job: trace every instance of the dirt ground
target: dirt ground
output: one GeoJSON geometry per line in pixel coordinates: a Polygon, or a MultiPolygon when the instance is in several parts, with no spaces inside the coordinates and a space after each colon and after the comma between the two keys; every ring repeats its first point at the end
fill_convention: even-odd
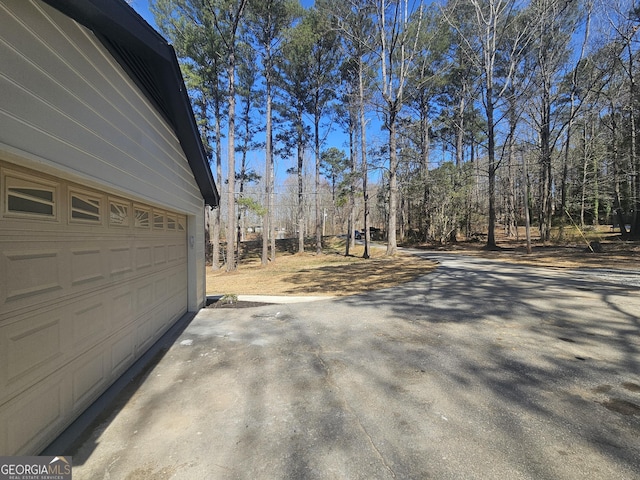
{"type": "MultiPolygon", "coordinates": [[[[362,259],[363,247],[358,245],[349,257],[344,256],[344,240],[328,239],[323,256],[309,253],[295,254],[285,251],[278,254],[275,262],[271,262],[266,266],[261,266],[258,251],[246,251],[237,271],[228,273],[223,269],[214,272],[209,266],[207,270],[207,295],[313,295],[342,296],[389,287],[407,282],[432,271],[437,267],[434,263],[403,253],[390,257],[385,256],[384,246],[372,247],[371,259],[362,259]]],[[[544,245],[534,240],[531,254],[527,254],[523,231],[518,240],[510,240],[497,236],[499,249],[495,251],[485,250],[483,238],[472,241],[465,241],[446,246],[421,244],[409,247],[477,256],[508,262],[555,268],[601,268],[640,269],[640,242],[622,242],[618,234],[612,233],[603,227],[586,235],[566,235],[565,241],[544,245]],[[597,241],[602,248],[602,253],[592,252],[589,247],[591,241],[597,241]]]]}

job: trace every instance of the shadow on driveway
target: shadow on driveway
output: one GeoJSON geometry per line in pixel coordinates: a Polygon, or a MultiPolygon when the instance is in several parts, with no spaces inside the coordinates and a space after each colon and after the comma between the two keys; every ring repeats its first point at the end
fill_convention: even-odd
{"type": "Polygon", "coordinates": [[[70,454],[74,455],[74,478],[171,478],[182,479],[329,478],[540,479],[637,478],[640,474],[640,367],[640,294],[629,288],[590,281],[564,272],[500,264],[476,259],[436,256],[441,263],[436,272],[397,288],[319,302],[263,306],[247,309],[203,309],[115,413],[96,425],[70,454]]]}

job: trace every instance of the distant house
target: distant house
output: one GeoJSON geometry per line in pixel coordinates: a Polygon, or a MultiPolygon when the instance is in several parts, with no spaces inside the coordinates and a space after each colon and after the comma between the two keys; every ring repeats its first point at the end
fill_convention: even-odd
{"type": "Polygon", "coordinates": [[[204,207],[217,205],[219,198],[200,139],[174,52],[171,46],[122,0],[2,0],[0,8],[0,455],[37,454],[47,445],[186,312],[199,310],[205,302],[204,207]]]}

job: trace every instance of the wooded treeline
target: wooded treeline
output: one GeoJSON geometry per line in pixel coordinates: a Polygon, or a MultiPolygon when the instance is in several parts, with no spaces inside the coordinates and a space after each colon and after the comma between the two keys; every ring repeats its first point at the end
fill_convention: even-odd
{"type": "Polygon", "coordinates": [[[343,220],[346,231],[363,230],[367,257],[373,207],[382,205],[388,254],[395,254],[398,240],[409,236],[418,241],[452,242],[460,235],[486,232],[488,248],[496,246],[495,230],[502,227],[507,235],[516,235],[516,226],[528,224],[539,230],[541,241],[549,241],[552,227],[574,222],[583,226],[609,222],[620,226],[622,237],[640,239],[640,156],[638,151],[639,93],[635,80],[640,64],[637,34],[640,24],[640,8],[634,0],[451,0],[442,3],[411,0],[316,0],[313,6],[304,9],[297,0],[153,0],[152,9],[156,22],[179,56],[196,115],[219,185],[228,193],[222,198],[226,216],[217,208],[208,234],[217,253],[223,224],[226,228],[226,269],[235,269],[243,212],[251,211],[262,219],[263,263],[275,259],[276,211],[274,162],[290,161],[288,173],[297,179],[297,237],[300,251],[304,249],[304,237],[313,235],[320,254],[327,206],[343,220]],[[347,139],[344,149],[327,147],[327,136],[339,133],[347,139]],[[248,166],[250,152],[259,152],[264,164],[258,169],[248,166]],[[222,178],[223,162],[228,176],[222,178]]]}

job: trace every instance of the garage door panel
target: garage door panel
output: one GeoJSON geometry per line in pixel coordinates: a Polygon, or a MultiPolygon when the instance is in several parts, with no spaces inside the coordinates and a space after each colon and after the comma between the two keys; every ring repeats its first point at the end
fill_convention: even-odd
{"type": "Polygon", "coordinates": [[[140,355],[150,347],[153,342],[153,332],[154,330],[151,315],[149,315],[142,318],[136,322],[136,342],[135,346],[136,356],[140,355]]]}
{"type": "Polygon", "coordinates": [[[105,367],[105,356],[103,348],[97,348],[82,356],[82,362],[74,362],[72,367],[72,407],[74,411],[78,411],[93,400],[106,384],[108,379],[105,367]]]}
{"type": "Polygon", "coordinates": [[[182,281],[186,272],[182,269],[175,271],[168,276],[169,286],[169,290],[177,294],[186,293],[186,289],[182,281]]]}
{"type": "Polygon", "coordinates": [[[133,272],[133,253],[130,245],[112,247],[109,248],[109,272],[112,277],[120,277],[133,272]]]}
{"type": "Polygon", "coordinates": [[[71,249],[71,282],[73,288],[85,284],[105,279],[104,256],[100,248],[81,248],[81,249],[71,249]]]}
{"type": "Polygon", "coordinates": [[[167,263],[167,247],[164,243],[160,245],[155,245],[153,249],[153,257],[154,265],[162,267],[163,265],[167,263]]]}
{"type": "Polygon", "coordinates": [[[33,318],[26,318],[20,322],[5,326],[0,331],[0,336],[3,340],[2,349],[7,357],[3,359],[3,368],[2,383],[4,392],[10,391],[9,384],[14,383],[28,374],[33,373],[44,366],[48,372],[54,368],[55,360],[63,356],[63,344],[62,339],[64,334],[60,319],[47,315],[43,315],[33,318]]]}
{"type": "Polygon", "coordinates": [[[47,380],[36,385],[23,396],[0,408],[0,422],[1,430],[7,433],[0,442],[0,450],[5,454],[12,454],[12,452],[21,452],[34,451],[36,445],[40,439],[53,437],[54,433],[64,421],[65,398],[68,385],[63,381],[59,375],[52,375],[47,380]],[[1,445],[3,439],[6,445],[1,445]]]}
{"type": "MultiPolygon", "coordinates": [[[[107,377],[112,378],[116,370],[121,373],[123,364],[132,360],[134,354],[138,355],[145,350],[178,318],[186,311],[182,302],[185,292],[169,293],[162,286],[167,281],[160,275],[147,284],[146,290],[150,296],[156,286],[158,295],[164,290],[167,294],[158,302],[152,297],[146,313],[137,317],[133,316],[131,284],[126,284],[103,292],[104,301],[93,299],[77,301],[69,305],[62,305],[55,309],[44,308],[39,315],[27,314],[0,328],[0,357],[3,367],[0,377],[0,406],[13,398],[23,395],[28,387],[46,379],[53,373],[63,370],[73,371],[77,358],[102,345],[110,345],[113,357],[107,377]]],[[[78,380],[74,380],[74,398],[78,396],[78,380]]],[[[83,361],[79,364],[84,366],[87,362],[83,361]]]]}
{"type": "Polygon", "coordinates": [[[153,303],[163,302],[167,299],[167,281],[166,277],[158,278],[154,283],[154,288],[155,302],[153,303]]]}
{"type": "Polygon", "coordinates": [[[4,404],[21,395],[32,386],[56,373],[67,360],[71,347],[69,322],[53,312],[42,309],[34,314],[24,314],[0,326],[0,411],[4,408],[4,404]]]}
{"type": "MultiPolygon", "coordinates": [[[[170,316],[164,315],[160,315],[158,312],[153,315],[154,320],[154,336],[159,337],[163,332],[166,326],[171,323],[174,319],[170,316]]],[[[158,310],[161,309],[166,312],[169,311],[167,302],[161,306],[163,307],[158,307],[158,310]]]]}
{"type": "Polygon", "coordinates": [[[3,261],[5,268],[3,268],[3,282],[7,287],[4,302],[13,302],[17,300],[25,300],[29,302],[32,297],[41,295],[45,293],[63,289],[60,266],[61,251],[48,249],[46,250],[16,250],[4,252],[3,261]]]}
{"type": "Polygon", "coordinates": [[[142,312],[146,311],[152,307],[154,302],[153,289],[153,279],[145,279],[143,284],[141,281],[136,288],[137,303],[136,301],[137,312],[142,312]]]}
{"type": "MultiPolygon", "coordinates": [[[[132,247],[107,248],[109,239],[100,239],[89,245],[87,240],[39,241],[31,237],[14,237],[11,243],[0,241],[0,281],[0,301],[4,304],[0,314],[0,324],[7,316],[13,316],[15,312],[46,302],[53,306],[59,303],[67,303],[81,297],[93,295],[117,283],[134,282],[139,278],[157,272],[166,265],[154,266],[151,246],[136,247],[140,264],[134,268],[132,247]],[[42,244],[58,243],[64,245],[57,249],[41,249],[42,244]]],[[[41,232],[48,238],[55,238],[56,232],[41,232]]],[[[148,244],[146,238],[143,243],[148,244]]]]}
{"type": "Polygon", "coordinates": [[[112,376],[117,375],[124,371],[133,360],[135,351],[135,336],[132,334],[133,330],[132,328],[126,328],[118,334],[119,338],[114,341],[111,348],[111,369],[110,373],[112,376]]]}
{"type": "Polygon", "coordinates": [[[167,246],[168,252],[168,263],[172,265],[176,264],[180,258],[180,250],[186,249],[185,248],[184,244],[171,243],[167,246]]]}
{"type": "Polygon", "coordinates": [[[99,297],[93,298],[76,303],[71,306],[72,330],[72,337],[74,349],[86,350],[87,345],[95,344],[103,339],[109,331],[107,329],[109,325],[106,306],[100,295],[99,297]]]}
{"type": "Polygon", "coordinates": [[[152,247],[149,245],[140,245],[136,247],[135,262],[135,267],[137,271],[141,271],[152,267],[153,263],[152,247]]]}
{"type": "Polygon", "coordinates": [[[112,292],[111,297],[111,301],[112,313],[111,317],[114,327],[117,328],[133,318],[135,308],[134,305],[134,295],[130,288],[124,287],[119,287],[112,292]]]}

